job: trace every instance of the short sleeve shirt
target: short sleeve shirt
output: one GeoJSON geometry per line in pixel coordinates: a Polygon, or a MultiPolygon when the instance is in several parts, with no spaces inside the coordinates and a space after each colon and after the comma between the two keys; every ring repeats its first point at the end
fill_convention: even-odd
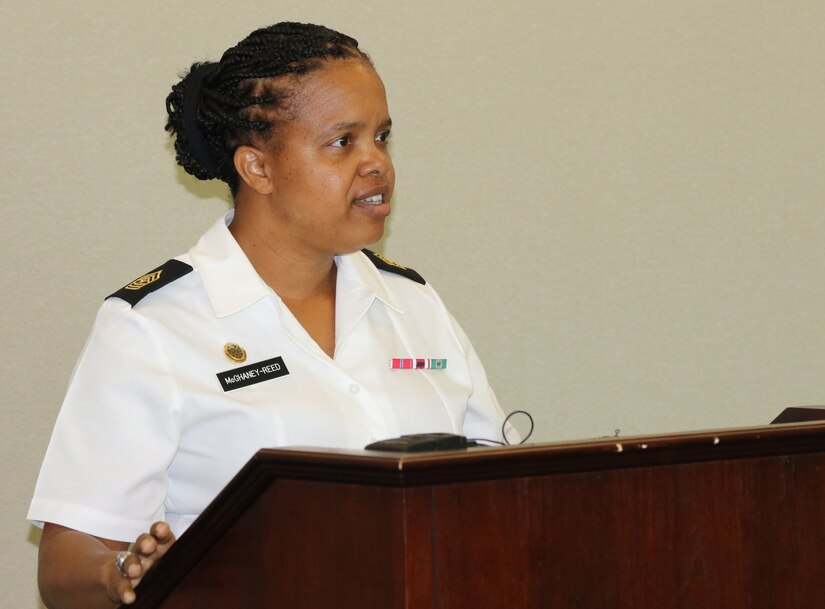
{"type": "Polygon", "coordinates": [[[107,299],[99,310],[94,326],[73,374],[43,464],[28,517],[35,522],[51,522],[110,539],[131,541],[157,520],[167,520],[179,536],[256,451],[263,447],[304,446],[358,449],[375,440],[412,433],[449,432],[500,441],[504,416],[469,340],[430,286],[379,268],[362,252],[337,257],[335,353],[332,358],[322,351],[272,289],[262,281],[228,230],[232,212],[215,224],[180,261],[193,270],[139,300],[134,306],[118,298],[107,299]],[[402,357],[440,360],[439,368],[394,369],[389,362],[402,357]]]}

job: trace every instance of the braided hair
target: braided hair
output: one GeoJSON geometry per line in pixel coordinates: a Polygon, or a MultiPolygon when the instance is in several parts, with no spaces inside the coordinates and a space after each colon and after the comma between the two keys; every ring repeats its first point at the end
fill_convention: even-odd
{"type": "Polygon", "coordinates": [[[186,172],[201,180],[220,179],[229,185],[233,194],[237,192],[239,180],[233,161],[234,152],[240,145],[252,145],[271,139],[277,129],[276,110],[287,111],[291,89],[283,83],[279,86],[273,79],[290,75],[298,77],[322,67],[326,58],[359,59],[371,64],[369,57],[358,48],[358,42],[353,38],[319,25],[284,22],[254,31],[246,38],[223,54],[219,62],[194,63],[182,80],[174,85],[166,100],[168,118],[166,129],[175,139],[176,160],[186,172]]]}

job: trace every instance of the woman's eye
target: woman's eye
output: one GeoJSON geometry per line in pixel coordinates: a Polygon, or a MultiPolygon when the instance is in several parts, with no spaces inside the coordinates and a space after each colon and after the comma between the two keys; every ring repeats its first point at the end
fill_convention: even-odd
{"type": "Polygon", "coordinates": [[[345,147],[351,143],[351,139],[350,136],[343,136],[333,141],[331,145],[335,147],[345,147]]]}
{"type": "Polygon", "coordinates": [[[377,142],[385,142],[390,138],[391,134],[391,132],[387,131],[377,135],[375,139],[376,139],[377,142]]]}

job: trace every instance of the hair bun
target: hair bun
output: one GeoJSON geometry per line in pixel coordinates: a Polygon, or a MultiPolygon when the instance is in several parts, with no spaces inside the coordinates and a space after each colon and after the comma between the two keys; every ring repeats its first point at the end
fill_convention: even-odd
{"type": "Polygon", "coordinates": [[[194,63],[188,74],[173,88],[166,101],[168,117],[167,130],[175,134],[176,161],[191,175],[202,180],[208,180],[220,177],[220,165],[199,121],[204,93],[204,87],[209,79],[219,68],[219,64],[212,62],[194,63]]]}
{"type": "Polygon", "coordinates": [[[202,165],[210,173],[217,175],[219,167],[206,139],[198,126],[198,115],[204,81],[210,74],[214,73],[219,64],[213,63],[195,64],[189,74],[183,92],[182,107],[184,131],[189,142],[190,149],[194,159],[202,165]]]}

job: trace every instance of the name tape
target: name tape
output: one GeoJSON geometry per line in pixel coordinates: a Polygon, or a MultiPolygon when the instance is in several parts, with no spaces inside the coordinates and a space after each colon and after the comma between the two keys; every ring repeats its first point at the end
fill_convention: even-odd
{"type": "Polygon", "coordinates": [[[224,391],[226,392],[284,376],[290,374],[284,362],[282,357],[279,356],[274,358],[248,365],[240,368],[236,368],[223,372],[221,372],[216,375],[224,391]]]}

